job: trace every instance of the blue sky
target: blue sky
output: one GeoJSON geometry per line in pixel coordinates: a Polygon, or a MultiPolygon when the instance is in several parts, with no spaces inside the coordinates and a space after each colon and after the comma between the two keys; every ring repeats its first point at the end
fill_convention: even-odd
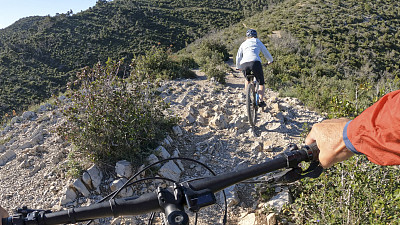
{"type": "Polygon", "coordinates": [[[98,0],[0,0],[0,29],[4,28],[10,25],[21,18],[32,16],[44,16],[48,15],[53,16],[57,13],[65,13],[72,9],[73,13],[77,13],[87,9],[95,5],[98,0]]]}

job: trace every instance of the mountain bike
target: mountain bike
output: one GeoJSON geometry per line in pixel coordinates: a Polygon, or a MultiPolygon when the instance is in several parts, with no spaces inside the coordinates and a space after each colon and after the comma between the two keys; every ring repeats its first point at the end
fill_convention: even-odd
{"type": "MultiPolygon", "coordinates": [[[[137,173],[125,183],[123,187],[107,196],[99,202],[86,207],[68,209],[63,211],[53,212],[42,210],[36,210],[25,208],[19,209],[16,214],[10,217],[2,219],[3,225],[59,224],[74,223],[92,220],[99,218],[142,215],[143,214],[152,213],[149,220],[149,224],[152,224],[155,212],[161,212],[164,216],[164,224],[169,225],[185,225],[189,224],[189,217],[185,210],[196,213],[195,225],[197,222],[197,212],[204,207],[216,204],[216,200],[215,193],[220,191],[230,186],[261,175],[277,170],[287,168],[277,176],[273,176],[268,179],[268,182],[292,182],[307,177],[317,177],[322,173],[323,169],[319,165],[318,159],[319,149],[315,143],[308,146],[304,146],[299,149],[296,145],[292,144],[288,146],[284,152],[279,155],[260,164],[255,165],[239,170],[217,175],[208,167],[202,163],[192,159],[184,158],[173,158],[159,161],[148,166],[137,173]],[[213,176],[201,178],[183,182],[179,182],[166,178],[145,178],[132,182],[135,178],[143,172],[159,163],[179,159],[183,159],[198,163],[208,169],[213,176]],[[115,196],[126,187],[142,181],[150,179],[161,179],[169,181],[173,184],[166,188],[158,187],[154,193],[149,193],[136,197],[131,197],[115,199],[115,196]],[[304,170],[298,165],[302,162],[310,162],[308,169],[304,170]]],[[[224,225],[227,221],[227,205],[225,201],[224,225]]]]}
{"type": "Polygon", "coordinates": [[[248,84],[246,90],[246,111],[247,109],[248,120],[251,126],[254,127],[256,123],[259,100],[259,93],[258,95],[259,84],[255,77],[252,70],[251,70],[250,74],[246,74],[246,78],[248,82],[248,84]]]}

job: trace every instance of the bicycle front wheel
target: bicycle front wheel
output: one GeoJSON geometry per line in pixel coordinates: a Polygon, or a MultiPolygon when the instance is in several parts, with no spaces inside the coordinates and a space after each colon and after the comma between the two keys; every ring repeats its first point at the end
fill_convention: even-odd
{"type": "Polygon", "coordinates": [[[255,86],[253,82],[250,82],[247,87],[246,94],[246,106],[248,118],[249,122],[252,127],[254,127],[256,123],[258,106],[257,103],[256,95],[255,86]]]}

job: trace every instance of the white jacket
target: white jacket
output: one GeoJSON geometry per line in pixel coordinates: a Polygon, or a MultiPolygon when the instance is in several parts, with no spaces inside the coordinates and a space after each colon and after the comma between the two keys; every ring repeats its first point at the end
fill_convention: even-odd
{"type": "Polygon", "coordinates": [[[239,48],[236,58],[236,68],[241,69],[241,67],[240,67],[243,63],[255,61],[260,61],[261,63],[261,59],[259,55],[261,51],[262,52],[264,56],[268,61],[269,63],[273,62],[273,59],[271,55],[263,43],[257,38],[250,38],[243,42],[239,48]]]}

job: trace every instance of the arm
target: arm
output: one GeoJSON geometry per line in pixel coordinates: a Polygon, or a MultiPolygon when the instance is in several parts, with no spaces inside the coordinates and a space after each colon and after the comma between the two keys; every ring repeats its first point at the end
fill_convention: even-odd
{"type": "Polygon", "coordinates": [[[400,90],[386,95],[376,103],[367,109],[352,121],[346,119],[326,120],[321,123],[315,124],[306,139],[305,143],[309,144],[316,142],[320,150],[319,158],[321,165],[325,168],[332,166],[335,163],[346,160],[355,154],[365,154],[371,162],[381,165],[400,165],[400,90]]]}
{"type": "Polygon", "coordinates": [[[241,45],[238,50],[236,58],[236,69],[240,69],[240,61],[241,61],[243,56],[243,52],[242,45],[241,45]]]}
{"type": "Polygon", "coordinates": [[[377,102],[367,109],[352,121],[348,125],[344,131],[346,144],[349,149],[366,155],[371,162],[381,165],[400,165],[400,90],[389,93],[384,96],[377,102]]]}
{"type": "Polygon", "coordinates": [[[266,59],[267,59],[269,64],[273,62],[273,58],[272,56],[263,43],[258,39],[256,40],[258,40],[258,44],[260,47],[261,51],[266,59]]]}

